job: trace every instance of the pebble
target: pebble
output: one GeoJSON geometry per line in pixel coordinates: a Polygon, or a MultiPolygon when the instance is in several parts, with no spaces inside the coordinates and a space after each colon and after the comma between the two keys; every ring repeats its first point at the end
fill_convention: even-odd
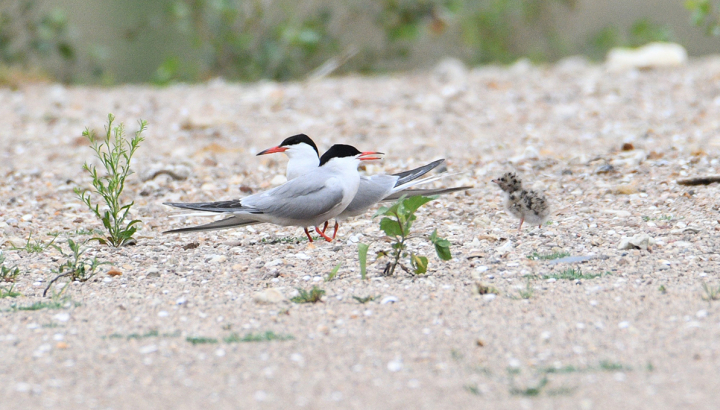
{"type": "Polygon", "coordinates": [[[387,369],[392,372],[397,372],[402,370],[403,368],[403,364],[401,360],[393,360],[387,363],[387,369]]]}
{"type": "Polygon", "coordinates": [[[257,303],[273,304],[281,302],[284,300],[284,296],[278,289],[274,288],[268,288],[261,291],[257,292],[253,295],[253,300],[257,303]]]}
{"type": "Polygon", "coordinates": [[[391,303],[395,303],[399,301],[399,300],[397,297],[393,296],[386,296],[388,297],[384,297],[381,302],[382,305],[391,303]]]}
{"type": "Polygon", "coordinates": [[[150,344],[142,347],[139,350],[140,354],[149,354],[158,351],[158,346],[154,344],[150,344]]]}
{"type": "Polygon", "coordinates": [[[227,257],[224,255],[214,255],[214,256],[210,258],[209,262],[218,264],[219,263],[223,263],[227,261],[227,257]]]}
{"type": "Polygon", "coordinates": [[[53,319],[60,322],[67,322],[70,318],[70,314],[68,313],[62,312],[64,313],[59,313],[53,316],[53,319]]]}

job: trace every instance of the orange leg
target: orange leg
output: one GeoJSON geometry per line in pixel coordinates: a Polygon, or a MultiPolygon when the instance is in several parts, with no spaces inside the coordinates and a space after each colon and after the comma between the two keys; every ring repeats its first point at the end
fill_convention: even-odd
{"type": "Polygon", "coordinates": [[[313,241],[313,240],[307,228],[304,228],[304,231],[307,236],[310,243],[314,242],[313,241]]]}
{"type": "Polygon", "coordinates": [[[319,227],[316,226],[315,229],[317,233],[327,241],[330,242],[332,242],[332,239],[324,234],[325,233],[320,231],[319,227]]]}
{"type": "Polygon", "coordinates": [[[339,224],[336,219],[336,222],[334,228],[334,232],[332,237],[334,240],[338,231],[339,225],[339,224]]]}
{"type": "Polygon", "coordinates": [[[327,222],[329,221],[325,221],[324,226],[322,230],[323,233],[325,233],[329,223],[327,222]]]}
{"type": "Polygon", "coordinates": [[[521,219],[521,222],[518,229],[518,232],[522,231],[521,230],[522,224],[523,226],[524,219],[521,219]]]}

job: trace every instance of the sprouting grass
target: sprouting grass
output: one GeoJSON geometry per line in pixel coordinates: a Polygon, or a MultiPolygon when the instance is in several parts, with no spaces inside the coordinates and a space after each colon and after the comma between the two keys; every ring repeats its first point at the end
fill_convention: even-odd
{"type": "Polygon", "coordinates": [[[659,292],[663,294],[666,294],[667,293],[667,289],[666,289],[665,285],[660,285],[658,289],[659,292]]]}
{"type": "Polygon", "coordinates": [[[257,334],[249,333],[246,334],[242,337],[235,333],[231,335],[224,338],[223,341],[226,343],[233,343],[256,342],[267,342],[276,340],[281,341],[293,340],[295,338],[291,335],[287,334],[277,334],[271,331],[265,331],[267,332],[257,334]]]}
{"type": "Polygon", "coordinates": [[[567,365],[559,368],[553,367],[547,367],[539,370],[542,372],[545,373],[556,373],[561,374],[578,372],[584,370],[575,367],[571,365],[567,365]]]}
{"type": "Polygon", "coordinates": [[[651,221],[670,221],[674,219],[673,215],[664,215],[664,214],[659,217],[656,217],[642,216],[642,220],[646,222],[651,221]]]}
{"type": "Polygon", "coordinates": [[[333,280],[337,276],[338,272],[342,265],[342,263],[338,263],[332,270],[325,279],[325,282],[328,282],[333,280]]]}
{"type": "Polygon", "coordinates": [[[542,254],[537,253],[539,252],[534,252],[528,256],[527,254],[527,259],[534,260],[553,260],[562,258],[570,256],[570,252],[560,251],[562,252],[557,252],[542,254]]]}
{"type": "Polygon", "coordinates": [[[518,292],[518,297],[515,297],[515,299],[528,299],[532,298],[534,294],[534,290],[529,280],[526,284],[525,289],[519,289],[518,292]]]}
{"type": "Polygon", "coordinates": [[[85,282],[91,279],[98,273],[96,271],[99,266],[109,263],[107,262],[100,262],[95,258],[81,258],[86,250],[82,248],[82,244],[76,242],[68,238],[68,245],[73,253],[65,254],[59,246],[57,248],[63,256],[68,258],[65,263],[61,265],[54,271],[58,275],[50,281],[43,293],[44,297],[56,281],[64,277],[70,279],[60,292],[64,292],[68,285],[74,281],[85,282]]]}
{"type": "Polygon", "coordinates": [[[102,243],[118,247],[130,243],[137,229],[136,225],[140,220],[132,220],[126,223],[126,219],[134,202],[122,205],[120,199],[124,189],[126,179],[132,172],[130,165],[133,156],[140,144],[145,139],[141,135],[147,125],[146,121],[139,120],[140,127],[132,139],[128,140],[125,136],[123,124],[113,127],[114,116],[109,113],[105,140],[101,140],[96,137],[95,133],[86,128],[82,135],[89,140],[91,148],[105,169],[105,175],[99,175],[97,167],[86,162],[82,168],[90,174],[95,193],[102,197],[107,209],[101,211],[97,204],[93,205],[90,193],[86,190],[75,188],[75,193],[80,199],[102,223],[107,232],[107,236],[99,236],[92,238],[102,243]]]}
{"type": "Polygon", "coordinates": [[[218,343],[218,340],[214,338],[198,337],[188,337],[187,336],[186,341],[194,345],[203,344],[214,344],[218,343]]]}
{"type": "Polygon", "coordinates": [[[379,298],[380,296],[381,295],[377,295],[373,296],[361,297],[356,296],[352,296],[352,298],[361,304],[365,304],[369,302],[373,301],[379,298]]]}
{"type": "Polygon", "coordinates": [[[60,234],[50,234],[53,238],[48,243],[38,240],[32,240],[32,235],[29,235],[27,240],[25,244],[20,247],[13,246],[9,249],[14,250],[22,250],[28,253],[40,253],[46,250],[48,247],[53,246],[53,244],[59,235],[60,234]]]}
{"type": "Polygon", "coordinates": [[[20,270],[17,266],[9,267],[4,266],[5,256],[0,253],[0,283],[12,283],[9,286],[5,285],[0,287],[0,299],[8,297],[14,298],[22,295],[18,292],[14,291],[15,283],[17,278],[20,274],[20,270]]]}
{"type": "Polygon", "coordinates": [[[585,280],[597,278],[602,276],[604,274],[583,274],[581,268],[568,268],[558,273],[554,273],[542,276],[543,279],[571,280],[585,280]]]}
{"type": "Polygon", "coordinates": [[[599,362],[597,366],[580,367],[576,367],[572,365],[568,365],[561,367],[547,367],[539,369],[539,372],[546,374],[564,374],[580,372],[607,371],[631,371],[633,368],[622,364],[605,360],[599,362]]]}
{"type": "Polygon", "coordinates": [[[720,285],[716,286],[710,286],[705,283],[704,282],[702,286],[703,290],[703,294],[702,299],[709,302],[713,301],[720,300],[720,285]]]}
{"type": "MultiPolygon", "coordinates": [[[[297,244],[303,242],[307,242],[308,238],[305,236],[294,237],[292,236],[285,237],[275,238],[269,239],[271,238],[265,238],[261,239],[261,243],[266,244],[276,244],[280,243],[289,244],[297,244]]],[[[314,241],[320,238],[315,236],[313,238],[314,241]]]]}
{"type": "Polygon", "coordinates": [[[33,311],[45,309],[55,310],[59,309],[63,309],[67,307],[68,303],[75,306],[79,306],[81,304],[77,302],[73,302],[63,298],[64,299],[56,299],[49,301],[35,302],[29,305],[19,305],[15,304],[11,305],[11,310],[22,311],[33,311]]]}
{"type": "Polygon", "coordinates": [[[552,397],[557,396],[563,396],[572,395],[578,389],[574,387],[558,387],[560,388],[551,389],[547,389],[545,390],[545,394],[552,397]]]}
{"type": "Polygon", "coordinates": [[[320,302],[322,297],[325,293],[325,291],[315,286],[309,291],[299,288],[297,288],[299,295],[292,298],[290,300],[295,303],[315,303],[320,302]]]}
{"type": "Polygon", "coordinates": [[[471,394],[478,396],[482,395],[477,385],[471,384],[467,384],[463,386],[463,389],[471,394]]]}
{"type": "Polygon", "coordinates": [[[155,337],[176,337],[180,336],[180,332],[168,333],[164,333],[160,334],[157,330],[151,330],[143,334],[137,333],[133,333],[125,335],[118,333],[114,333],[106,337],[104,335],[103,338],[116,339],[134,340],[138,340],[155,337]]]}
{"type": "Polygon", "coordinates": [[[620,371],[622,370],[629,371],[633,369],[629,367],[616,362],[612,362],[605,360],[599,362],[599,369],[605,371],[620,371]]]}
{"type": "Polygon", "coordinates": [[[542,391],[548,383],[548,379],[544,376],[538,383],[537,385],[524,388],[510,387],[510,395],[524,396],[531,397],[538,396],[542,391]]]}

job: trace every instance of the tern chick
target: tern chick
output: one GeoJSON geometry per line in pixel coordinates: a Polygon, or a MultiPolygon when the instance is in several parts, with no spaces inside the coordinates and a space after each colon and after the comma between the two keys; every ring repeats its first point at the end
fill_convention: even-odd
{"type": "Polygon", "coordinates": [[[550,207],[543,193],[535,190],[527,190],[523,189],[521,179],[514,173],[507,173],[497,179],[491,181],[495,183],[504,191],[506,197],[504,205],[506,210],[511,214],[520,219],[519,232],[521,229],[523,222],[527,221],[529,224],[536,225],[540,228],[550,215],[550,207]]]}

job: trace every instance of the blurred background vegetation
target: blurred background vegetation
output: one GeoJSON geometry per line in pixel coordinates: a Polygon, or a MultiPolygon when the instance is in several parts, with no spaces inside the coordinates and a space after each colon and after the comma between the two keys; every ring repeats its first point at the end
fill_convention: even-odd
{"type": "Polygon", "coordinates": [[[294,80],[334,73],[374,73],[430,67],[446,56],[456,57],[471,65],[494,63],[507,64],[525,56],[536,62],[554,61],[568,55],[581,54],[599,61],[612,46],[639,46],[651,41],[675,41],[685,46],[692,55],[716,53],[720,44],[720,0],[613,0],[410,0],[340,1],[201,0],[1,0],[0,5],[0,83],[38,79],[87,84],[111,84],[131,82],[150,82],[161,85],[178,81],[193,82],[220,76],[229,80],[252,81],[261,79],[294,80]]]}

